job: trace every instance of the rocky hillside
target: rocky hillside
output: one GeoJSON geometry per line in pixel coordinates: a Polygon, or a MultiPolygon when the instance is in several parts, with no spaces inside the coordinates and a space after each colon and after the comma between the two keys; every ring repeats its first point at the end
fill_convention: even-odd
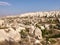
{"type": "Polygon", "coordinates": [[[11,16],[1,17],[0,20],[0,45],[60,45],[60,11],[51,11],[47,12],[41,12],[27,13],[16,16],[11,16]]]}

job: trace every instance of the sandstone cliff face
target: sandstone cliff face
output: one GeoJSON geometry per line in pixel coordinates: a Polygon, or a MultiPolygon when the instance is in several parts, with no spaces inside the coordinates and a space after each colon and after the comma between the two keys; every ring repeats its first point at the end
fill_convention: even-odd
{"type": "Polygon", "coordinates": [[[59,45],[60,39],[60,11],[52,11],[48,12],[41,12],[29,13],[23,14],[16,16],[8,16],[0,18],[0,45],[10,45],[8,44],[13,45],[59,45]]]}

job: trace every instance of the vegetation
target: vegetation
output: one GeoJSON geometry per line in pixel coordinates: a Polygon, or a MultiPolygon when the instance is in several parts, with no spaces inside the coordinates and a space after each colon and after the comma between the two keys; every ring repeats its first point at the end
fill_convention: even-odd
{"type": "Polygon", "coordinates": [[[21,30],[20,35],[21,33],[21,38],[26,38],[27,36],[27,32],[25,30],[21,30]]]}

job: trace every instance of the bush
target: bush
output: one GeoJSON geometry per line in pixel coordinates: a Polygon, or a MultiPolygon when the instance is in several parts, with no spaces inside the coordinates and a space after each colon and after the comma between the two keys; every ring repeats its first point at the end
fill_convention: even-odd
{"type": "Polygon", "coordinates": [[[27,34],[28,33],[24,30],[23,30],[19,33],[21,34],[21,38],[26,38],[27,34]]]}

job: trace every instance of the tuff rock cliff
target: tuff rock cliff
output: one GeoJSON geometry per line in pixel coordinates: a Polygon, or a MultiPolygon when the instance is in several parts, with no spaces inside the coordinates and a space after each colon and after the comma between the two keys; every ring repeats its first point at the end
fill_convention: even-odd
{"type": "Polygon", "coordinates": [[[27,13],[16,16],[9,16],[1,17],[0,20],[0,45],[60,45],[60,11],[51,11],[47,12],[41,12],[27,13]]]}

